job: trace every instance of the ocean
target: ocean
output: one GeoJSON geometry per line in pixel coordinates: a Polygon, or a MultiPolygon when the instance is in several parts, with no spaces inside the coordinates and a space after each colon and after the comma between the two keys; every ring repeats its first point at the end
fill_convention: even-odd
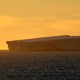
{"type": "Polygon", "coordinates": [[[80,51],[39,51],[17,52],[4,51],[0,51],[0,80],[80,80],[80,51]]]}

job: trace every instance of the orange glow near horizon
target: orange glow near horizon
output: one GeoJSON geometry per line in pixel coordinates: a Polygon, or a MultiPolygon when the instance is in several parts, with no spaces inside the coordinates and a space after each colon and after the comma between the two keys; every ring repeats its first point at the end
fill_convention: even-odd
{"type": "Polygon", "coordinates": [[[0,8],[1,6],[0,11],[0,49],[7,49],[6,41],[13,40],[26,39],[30,38],[43,37],[49,36],[64,35],[78,35],[79,37],[80,33],[80,3],[79,5],[80,1],[80,0],[75,0],[77,1],[73,0],[12,0],[14,1],[9,0],[5,1],[7,0],[4,0],[0,1],[0,8]]]}

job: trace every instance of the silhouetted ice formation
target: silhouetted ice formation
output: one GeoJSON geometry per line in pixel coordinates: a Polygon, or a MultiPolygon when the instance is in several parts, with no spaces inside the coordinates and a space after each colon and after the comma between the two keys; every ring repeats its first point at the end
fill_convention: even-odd
{"type": "Polygon", "coordinates": [[[62,35],[63,36],[58,36],[44,37],[40,38],[28,39],[21,40],[7,41],[8,47],[10,51],[80,51],[80,36],[76,36],[62,35]]]}

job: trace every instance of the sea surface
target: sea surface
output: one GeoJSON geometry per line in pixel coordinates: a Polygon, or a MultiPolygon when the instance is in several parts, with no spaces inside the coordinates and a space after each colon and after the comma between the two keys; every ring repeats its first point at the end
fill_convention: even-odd
{"type": "Polygon", "coordinates": [[[14,52],[4,51],[0,51],[0,80],[80,80],[80,51],[39,51],[23,52],[14,52]]]}

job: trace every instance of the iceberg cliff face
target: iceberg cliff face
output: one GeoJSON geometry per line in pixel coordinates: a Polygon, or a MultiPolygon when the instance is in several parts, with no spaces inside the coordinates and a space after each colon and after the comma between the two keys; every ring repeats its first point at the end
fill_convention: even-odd
{"type": "Polygon", "coordinates": [[[11,41],[7,41],[7,42],[9,49],[9,50],[14,51],[79,51],[80,49],[80,36],[72,36],[64,35],[66,36],[61,36],[47,37],[39,38],[31,39],[19,40],[11,41]]]}

